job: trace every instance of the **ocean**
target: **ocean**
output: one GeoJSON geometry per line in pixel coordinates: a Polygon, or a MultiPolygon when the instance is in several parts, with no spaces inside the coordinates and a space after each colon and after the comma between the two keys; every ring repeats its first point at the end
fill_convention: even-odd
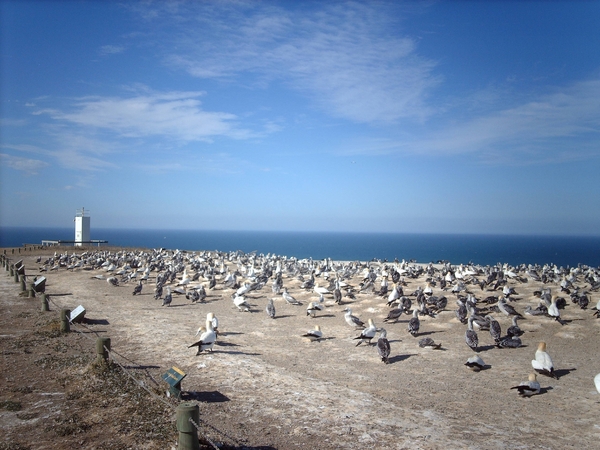
{"type": "MultiPolygon", "coordinates": [[[[542,236],[496,235],[420,234],[320,232],[231,231],[102,229],[92,227],[90,239],[107,240],[110,246],[177,249],[194,251],[203,250],[235,251],[269,253],[288,257],[353,261],[358,260],[365,261],[376,259],[392,261],[396,259],[412,260],[422,263],[448,261],[453,264],[474,263],[484,265],[507,263],[511,265],[526,264],[553,264],[573,267],[579,264],[600,267],[600,236],[542,236]]],[[[40,244],[42,240],[74,240],[74,228],[6,228],[0,228],[0,247],[19,247],[25,244],[40,244]]]]}

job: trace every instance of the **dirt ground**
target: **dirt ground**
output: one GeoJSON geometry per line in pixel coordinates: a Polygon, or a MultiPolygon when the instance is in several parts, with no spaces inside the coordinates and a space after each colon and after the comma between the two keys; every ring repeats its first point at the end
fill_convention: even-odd
{"type": "MultiPolygon", "coordinates": [[[[232,304],[233,289],[225,289],[220,279],[203,302],[195,303],[176,293],[169,308],[153,296],[156,272],[152,272],[140,295],[132,295],[135,281],[114,286],[94,276],[109,276],[105,269],[62,268],[39,273],[40,263],[56,253],[115,252],[121,249],[60,247],[6,252],[13,263],[22,258],[28,278],[45,275],[51,312],[40,312],[40,295],[33,299],[20,295],[21,287],[0,266],[0,348],[1,352],[0,421],[0,449],[56,449],[77,447],[95,449],[176,449],[175,408],[179,401],[165,395],[167,386],[161,377],[173,365],[187,374],[182,383],[185,401],[197,403],[200,409],[200,435],[206,448],[273,449],[327,449],[550,448],[596,448],[600,435],[600,397],[592,380],[600,370],[600,323],[591,309],[600,298],[598,292],[590,292],[591,304],[585,311],[568,299],[561,316],[569,322],[564,326],[548,317],[526,315],[519,325],[525,331],[520,349],[497,348],[488,331],[479,331],[479,354],[489,368],[476,373],[464,365],[474,353],[465,343],[465,326],[455,318],[456,295],[434,286],[434,295],[448,296],[448,307],[434,318],[422,316],[419,335],[412,337],[406,328],[410,317],[403,314],[397,323],[383,323],[389,311],[387,300],[373,293],[358,293],[337,306],[331,295],[325,295],[325,309],[312,318],[306,315],[307,304],[319,298],[314,292],[300,289],[301,281],[286,273],[282,283],[303,305],[291,305],[271,292],[270,280],[261,290],[249,293],[250,312],[241,312],[232,304]],[[348,307],[364,321],[372,317],[377,327],[385,326],[391,346],[390,364],[383,364],[374,346],[355,344],[359,332],[345,323],[343,309],[348,307]],[[538,342],[545,341],[557,371],[558,379],[538,375],[542,394],[522,399],[512,387],[527,379],[538,342]],[[209,311],[219,318],[219,335],[213,352],[196,355],[196,348],[188,348],[209,311]],[[81,306],[87,309],[83,325],[73,324],[70,334],[59,333],[59,309],[81,306]],[[114,363],[107,366],[95,363],[96,336],[110,337],[114,363]],[[418,340],[427,336],[442,344],[442,351],[419,348],[418,340]],[[319,324],[324,338],[314,343],[300,336],[319,324]],[[275,298],[276,318],[272,320],[264,311],[268,298],[275,298]]],[[[559,293],[557,284],[509,280],[518,293],[512,304],[521,314],[527,305],[538,306],[533,291],[546,286],[559,293]]],[[[405,294],[425,285],[425,277],[406,278],[405,294]]],[[[500,293],[467,286],[479,298],[500,293]]],[[[504,331],[511,323],[508,317],[495,313],[504,331]]],[[[357,288],[362,280],[362,271],[347,282],[357,288]]],[[[590,289],[581,276],[576,283],[583,289],[590,289]]],[[[316,277],[321,287],[328,282],[316,277]]]]}

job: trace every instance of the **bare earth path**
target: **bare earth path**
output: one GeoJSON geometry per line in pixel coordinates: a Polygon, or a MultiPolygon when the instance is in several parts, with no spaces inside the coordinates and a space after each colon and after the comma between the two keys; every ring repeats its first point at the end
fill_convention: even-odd
{"type": "MultiPolygon", "coordinates": [[[[563,326],[545,316],[527,316],[521,321],[523,348],[496,348],[488,331],[479,331],[480,355],[491,368],[475,373],[463,365],[474,353],[464,342],[465,327],[454,315],[456,295],[434,288],[434,294],[448,296],[448,307],[435,317],[421,317],[420,334],[413,338],[407,331],[408,316],[403,315],[397,323],[383,323],[389,310],[384,297],[357,293],[355,299],[345,298],[342,306],[335,304],[330,294],[325,296],[325,309],[314,318],[306,316],[306,305],[319,297],[300,288],[300,281],[284,274],[283,284],[303,305],[293,306],[271,292],[270,283],[248,295],[251,312],[239,312],[231,300],[232,291],[219,282],[202,303],[193,303],[176,293],[169,308],[153,298],[154,272],[140,295],[133,296],[134,281],[115,287],[92,276],[107,275],[105,270],[62,269],[45,273],[52,312],[39,313],[39,300],[19,297],[20,288],[2,267],[0,274],[0,304],[3,316],[14,319],[2,321],[3,378],[5,382],[11,370],[8,359],[20,354],[26,360],[27,354],[9,345],[24,331],[13,326],[44,320],[40,316],[56,318],[59,308],[86,307],[87,328],[73,324],[76,329],[110,337],[114,350],[138,364],[156,380],[173,365],[187,373],[182,385],[188,397],[199,404],[205,432],[213,441],[239,448],[387,449],[490,448],[595,448],[600,438],[600,398],[592,379],[600,370],[600,319],[568,300],[561,316],[570,322],[563,326]],[[385,326],[391,346],[390,365],[382,364],[374,346],[355,345],[358,332],[345,323],[343,309],[349,306],[362,319],[372,318],[378,327],[385,326]],[[526,379],[539,341],[545,341],[560,378],[537,377],[544,391],[533,398],[520,398],[511,387],[526,379]],[[219,318],[219,336],[213,352],[196,356],[194,335],[210,311],[219,318]],[[300,336],[319,323],[325,339],[313,343],[300,336]],[[421,349],[417,342],[426,335],[443,344],[443,350],[421,349]],[[274,298],[278,316],[271,320],[264,311],[268,298],[274,298]]],[[[130,442],[131,448],[165,448],[166,441],[175,446],[176,433],[169,410],[149,395],[149,402],[159,403],[154,414],[164,414],[166,432],[148,431],[148,440],[130,442]]],[[[26,425],[28,415],[3,408],[0,413],[5,442],[19,443],[26,448],[49,448],[10,432],[26,425]]],[[[511,304],[522,313],[526,305],[538,306],[532,291],[542,288],[542,283],[510,281],[519,299],[511,304]]],[[[49,258],[57,249],[44,249],[11,256],[12,260],[23,258],[27,275],[38,275],[37,257],[49,258]]],[[[94,342],[76,334],[68,342],[70,357],[94,352],[94,342]]],[[[78,435],[85,448],[93,448],[91,436],[103,426],[93,422],[78,435]]],[[[425,278],[406,279],[405,294],[425,285],[425,278]]],[[[36,369],[49,378],[53,374],[37,364],[18,375],[25,381],[36,369]]],[[[1,401],[15,400],[20,393],[4,388],[1,401]]],[[[494,315],[505,331],[511,320],[498,313],[494,315]]],[[[469,287],[477,297],[499,294],[469,287]]],[[[33,398],[24,402],[24,409],[34,411],[33,398]]],[[[359,274],[348,282],[356,287],[363,280],[359,274]]],[[[590,307],[595,305],[600,295],[592,292],[590,307]]],[[[63,248],[57,250],[81,253],[84,249],[63,248]]],[[[545,285],[558,293],[558,284],[545,285]]],[[[65,437],[56,436],[56,449],[65,437]]],[[[162,396],[167,385],[155,390],[162,396]]],[[[39,396],[38,402],[52,396],[39,396]]]]}

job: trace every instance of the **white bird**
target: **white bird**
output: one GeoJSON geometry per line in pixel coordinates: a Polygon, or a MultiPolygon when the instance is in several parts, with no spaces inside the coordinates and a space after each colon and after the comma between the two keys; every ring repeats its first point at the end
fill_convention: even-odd
{"type": "Polygon", "coordinates": [[[319,325],[315,325],[315,329],[311,330],[310,330],[306,333],[301,336],[305,337],[312,341],[318,341],[323,337],[322,332],[319,325]]]}
{"type": "Polygon", "coordinates": [[[218,330],[219,322],[217,317],[211,312],[210,311],[207,315],[207,321],[211,320],[213,330],[218,337],[218,330]]]}
{"type": "Polygon", "coordinates": [[[364,328],[364,322],[363,322],[357,317],[353,315],[352,316],[352,311],[350,308],[346,308],[345,310],[344,308],[345,314],[345,319],[348,324],[349,325],[353,327],[360,328],[364,328]]]}
{"type": "Polygon", "coordinates": [[[472,370],[477,372],[484,369],[486,366],[485,362],[481,359],[479,355],[475,355],[475,356],[470,357],[465,364],[467,366],[472,369],[472,370]]]}
{"type": "Polygon", "coordinates": [[[560,318],[560,312],[557,306],[557,296],[553,295],[551,299],[551,302],[549,306],[547,311],[549,316],[552,317],[562,325],[564,325],[568,322],[566,322],[560,318]]]}
{"type": "Polygon", "coordinates": [[[243,296],[234,295],[233,298],[233,302],[234,304],[240,311],[249,312],[250,305],[247,303],[245,297],[243,296]]]}
{"type": "Polygon", "coordinates": [[[385,329],[382,328],[378,331],[380,332],[380,336],[377,342],[377,347],[378,353],[384,363],[387,364],[389,363],[389,357],[391,349],[390,348],[390,344],[387,338],[387,333],[385,329]]]}
{"type": "Polygon", "coordinates": [[[536,378],[536,373],[530,373],[527,381],[523,381],[517,386],[511,387],[511,389],[517,389],[520,396],[526,397],[530,397],[533,395],[539,394],[541,389],[539,383],[536,378]]]}
{"type": "Polygon", "coordinates": [[[327,288],[323,287],[320,287],[317,282],[317,284],[315,284],[314,289],[313,289],[315,293],[323,295],[328,294],[330,294],[330,292],[327,288]]]}
{"type": "Polygon", "coordinates": [[[313,318],[316,317],[316,313],[323,310],[324,309],[323,305],[318,302],[313,301],[308,304],[307,311],[307,315],[313,318]]]}
{"type": "Polygon", "coordinates": [[[270,297],[266,306],[266,312],[270,318],[271,317],[273,319],[275,318],[276,312],[272,297],[271,299],[270,297]]]}
{"type": "Polygon", "coordinates": [[[287,303],[293,305],[301,305],[301,303],[288,293],[287,288],[284,287],[283,289],[282,296],[287,303]]]}
{"type": "Polygon", "coordinates": [[[374,338],[377,332],[377,328],[376,328],[372,319],[368,319],[368,327],[364,329],[358,337],[354,338],[355,340],[359,340],[359,342],[355,345],[357,346],[364,342],[370,344],[372,339],[374,338]]]}
{"type": "Polygon", "coordinates": [[[600,394],[600,373],[595,376],[594,381],[597,390],[600,394]]]}
{"type": "Polygon", "coordinates": [[[554,368],[552,360],[550,356],[546,351],[546,342],[540,342],[537,349],[535,353],[535,359],[531,361],[533,367],[538,373],[555,378],[558,378],[554,372],[554,368]]]}
{"type": "Polygon", "coordinates": [[[199,341],[196,342],[188,347],[189,348],[194,347],[192,346],[197,346],[198,348],[196,355],[198,355],[204,351],[210,350],[212,353],[213,346],[216,340],[216,334],[212,327],[212,321],[207,318],[206,323],[206,330],[201,335],[199,341]]]}

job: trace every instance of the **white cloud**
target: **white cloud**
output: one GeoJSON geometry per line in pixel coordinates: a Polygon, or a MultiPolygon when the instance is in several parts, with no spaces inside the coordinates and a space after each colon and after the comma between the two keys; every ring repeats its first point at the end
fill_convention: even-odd
{"type": "Polygon", "coordinates": [[[101,46],[99,53],[104,56],[107,55],[122,53],[125,49],[126,48],[122,46],[108,45],[103,45],[105,46],[101,46]]]}
{"type": "Polygon", "coordinates": [[[85,127],[108,130],[125,137],[139,137],[162,136],[183,141],[209,141],[215,137],[220,136],[242,139],[254,136],[251,131],[237,127],[235,114],[220,112],[211,112],[203,110],[199,98],[204,92],[169,92],[142,94],[126,98],[118,97],[88,97],[80,99],[75,103],[71,111],[67,112],[55,109],[36,110],[36,114],[47,114],[54,119],[64,122],[69,122],[85,127]]]}
{"type": "Polygon", "coordinates": [[[393,37],[391,31],[399,25],[391,21],[392,14],[386,8],[354,3],[329,5],[319,10],[290,12],[271,7],[238,9],[234,11],[196,4],[188,16],[196,18],[181,25],[182,35],[168,38],[177,40],[176,47],[184,50],[167,56],[168,63],[185,68],[192,75],[205,78],[235,79],[239,75],[253,74],[259,87],[276,80],[307,94],[324,110],[334,116],[364,123],[394,122],[401,118],[423,119],[433,112],[424,101],[430,90],[439,84],[440,79],[433,74],[434,62],[421,57],[416,52],[416,41],[409,37],[393,37]]]}
{"type": "Polygon", "coordinates": [[[1,165],[17,170],[24,172],[29,175],[35,175],[42,169],[49,165],[46,162],[39,160],[15,156],[3,153],[0,153],[0,159],[1,165]]]}

